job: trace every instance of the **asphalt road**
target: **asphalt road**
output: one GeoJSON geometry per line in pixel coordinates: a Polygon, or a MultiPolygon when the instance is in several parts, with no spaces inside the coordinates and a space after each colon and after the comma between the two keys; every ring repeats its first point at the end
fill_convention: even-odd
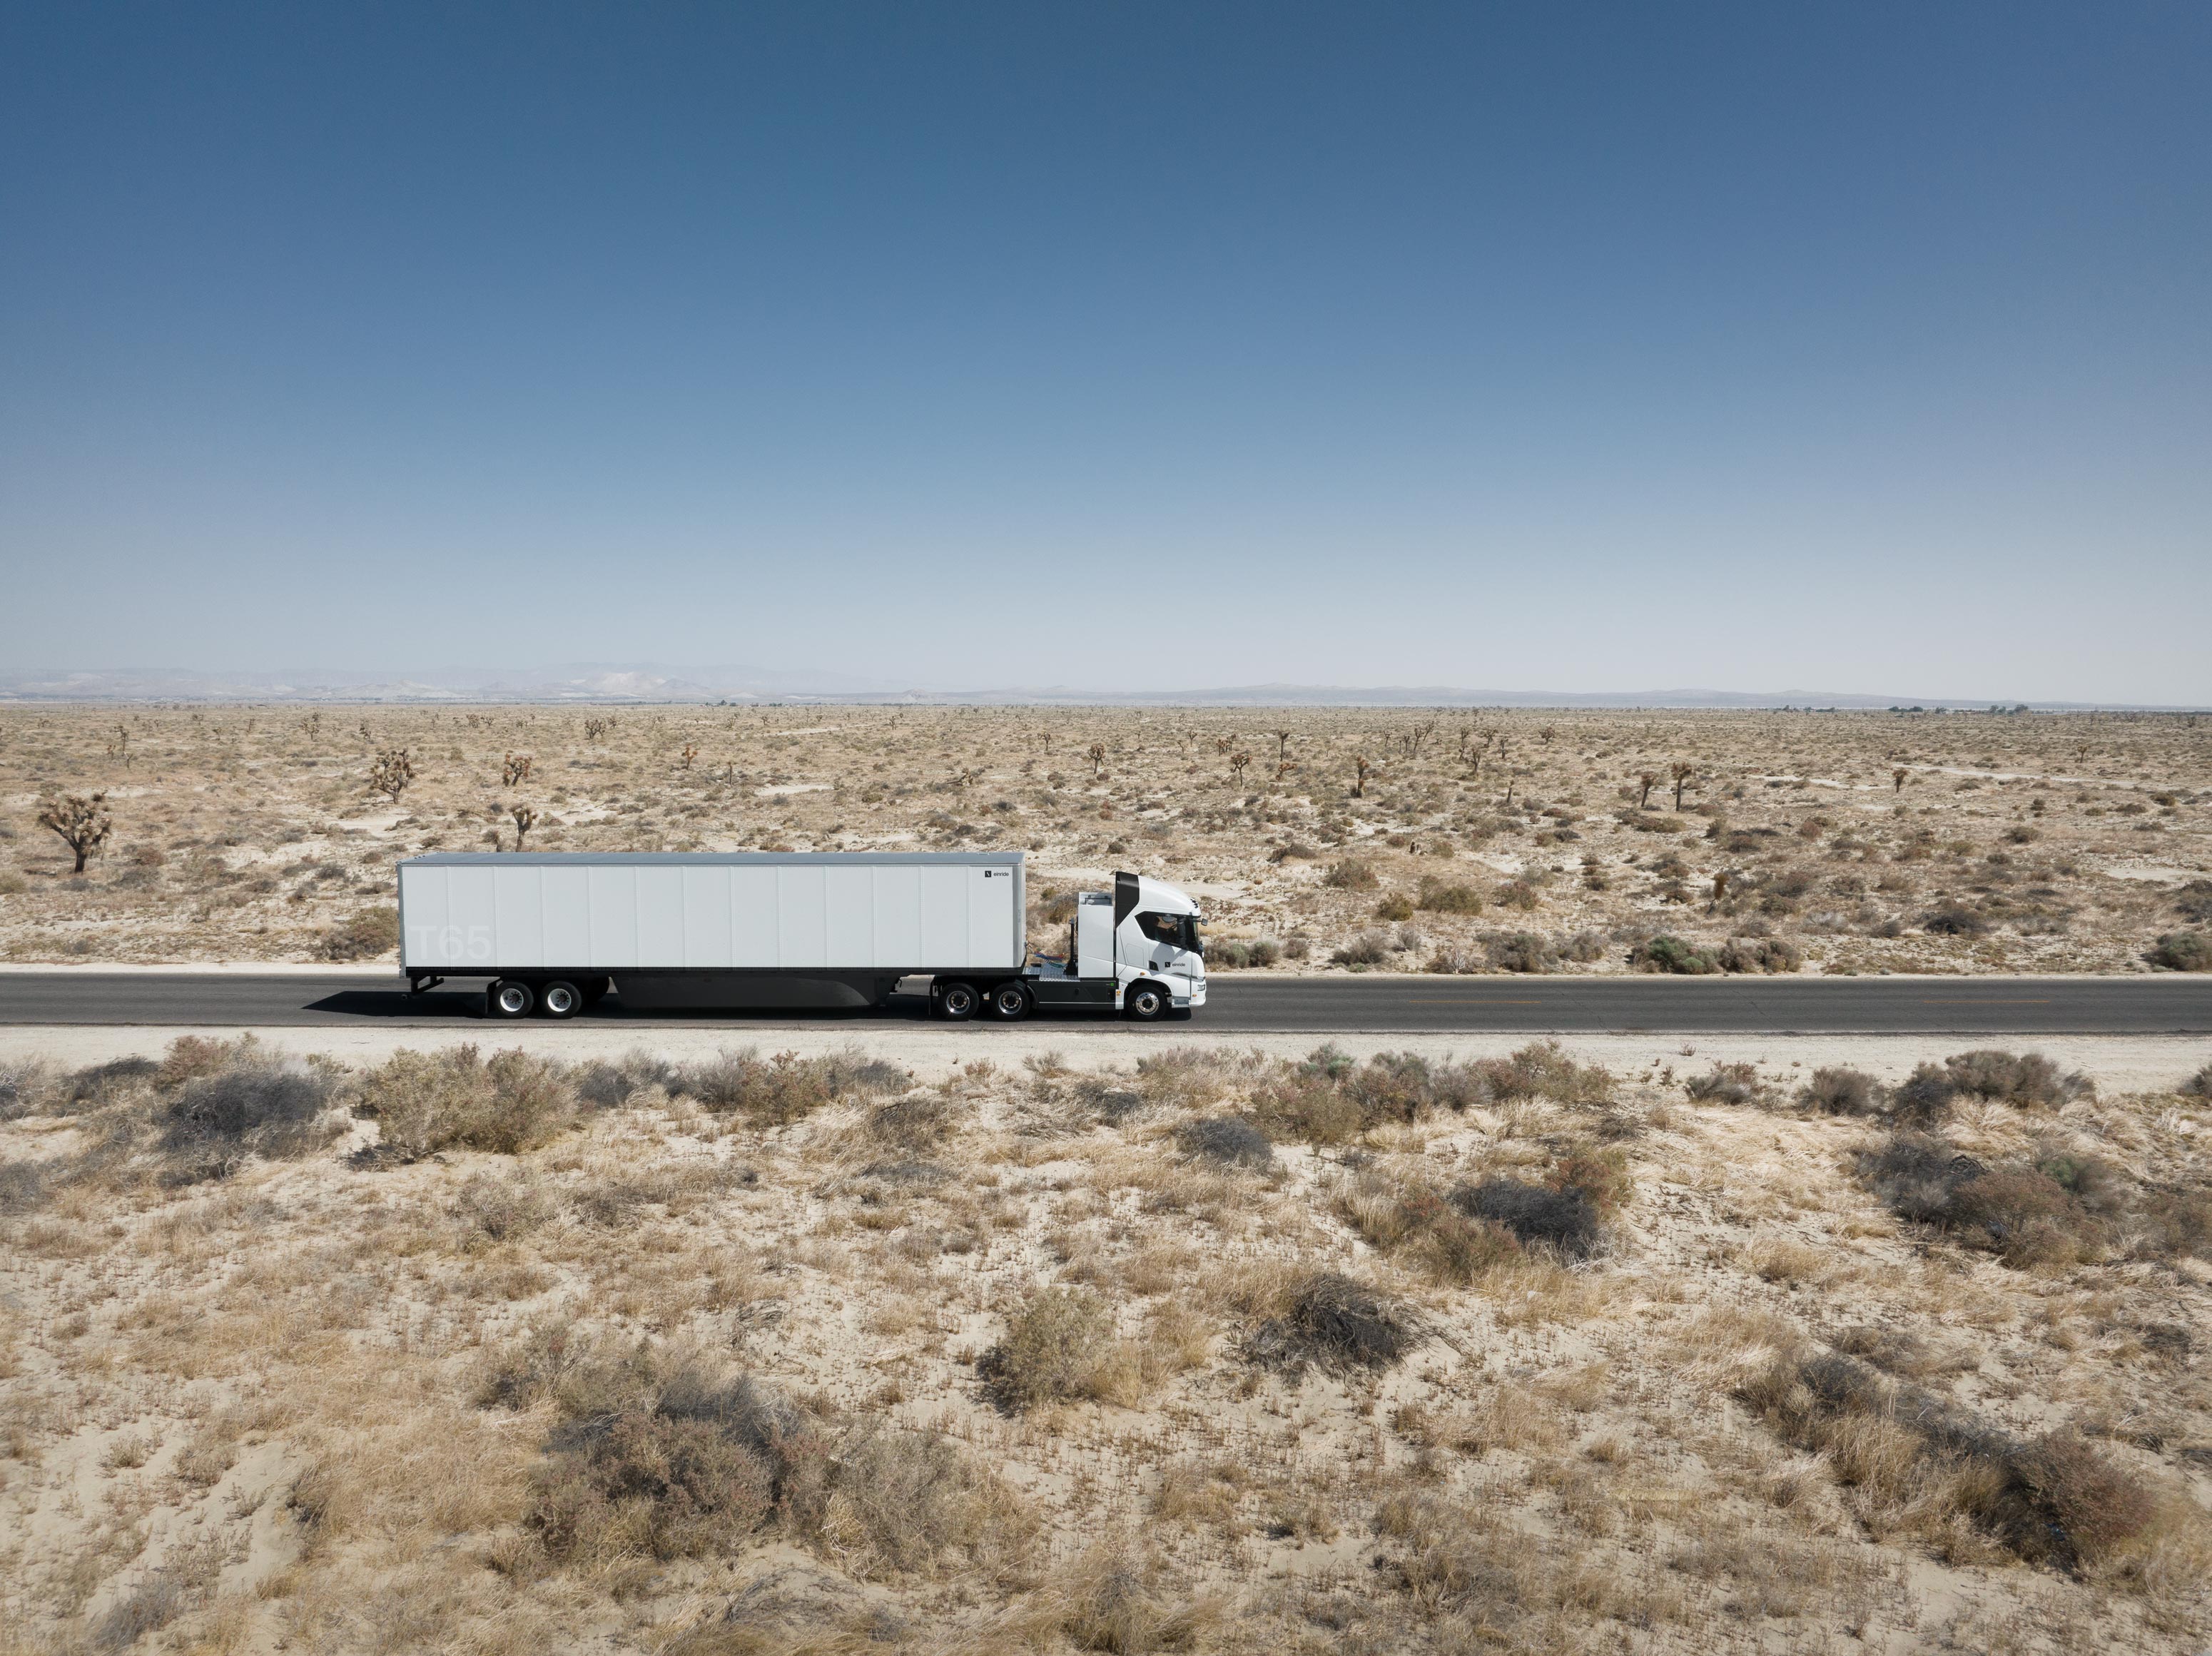
{"type": "MultiPolygon", "coordinates": [[[[1606,1032],[2065,1034],[2212,1034],[2212,979],[2180,977],[2044,979],[1887,977],[1845,978],[1583,979],[1341,976],[1297,979],[1221,976],[1212,984],[1208,1006],[1165,1027],[1227,1033],[1606,1032]]],[[[0,1024],[457,1027],[482,1019],[482,994],[453,989],[410,997],[395,977],[390,986],[361,976],[52,974],[0,974],[0,1024]]],[[[926,1010],[919,998],[880,1012],[624,1014],[612,997],[580,1022],[626,1027],[824,1024],[892,1026],[921,1021],[926,1010]]]]}

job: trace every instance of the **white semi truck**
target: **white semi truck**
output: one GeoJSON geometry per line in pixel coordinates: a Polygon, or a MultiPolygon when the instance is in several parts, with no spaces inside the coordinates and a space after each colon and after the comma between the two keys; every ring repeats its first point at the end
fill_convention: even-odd
{"type": "Polygon", "coordinates": [[[880,1004],[924,980],[934,1014],[950,1019],[1021,1019],[1037,1008],[1095,1009],[1149,1022],[1205,1004],[1206,978],[1197,906],[1174,887],[1133,873],[1115,873],[1112,891],[1079,894],[1063,960],[1028,950],[1024,854],[996,853],[713,854],[437,853],[398,864],[402,971],[416,993],[450,979],[485,980],[488,1016],[569,1018],[613,990],[626,1009],[854,1008],[880,1004]]]}

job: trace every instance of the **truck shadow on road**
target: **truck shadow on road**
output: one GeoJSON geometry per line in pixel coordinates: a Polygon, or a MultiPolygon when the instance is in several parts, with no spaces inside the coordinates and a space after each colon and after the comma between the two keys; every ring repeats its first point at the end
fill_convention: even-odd
{"type": "MultiPolygon", "coordinates": [[[[777,1023],[909,1023],[927,1022],[928,1003],[925,996],[896,996],[884,1006],[830,1009],[755,1008],[670,1009],[625,1011],[617,995],[610,995],[596,1006],[565,1022],[588,1026],[714,1024],[757,1022],[777,1023]]],[[[473,1022],[507,1025],[509,1021],[488,1017],[482,992],[431,991],[414,995],[403,990],[344,990],[307,1002],[303,1010],[341,1016],[421,1022],[473,1022]]],[[[514,1020],[512,1028],[544,1027],[547,1019],[514,1020]]]]}

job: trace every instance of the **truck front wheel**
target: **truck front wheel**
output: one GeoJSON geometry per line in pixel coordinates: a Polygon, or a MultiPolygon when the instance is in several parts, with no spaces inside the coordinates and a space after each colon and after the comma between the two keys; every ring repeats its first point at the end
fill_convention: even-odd
{"type": "Polygon", "coordinates": [[[966,1021],[973,1018],[979,1009],[981,998],[974,986],[964,982],[951,982],[940,986],[937,994],[937,1002],[940,1016],[951,1021],[966,1021]]]}
{"type": "Polygon", "coordinates": [[[1020,984],[1009,983],[1000,985],[993,990],[988,998],[988,1006],[991,1016],[997,1020],[1008,1022],[1018,1021],[1027,1016],[1031,1010],[1031,998],[1028,990],[1020,984]]]}
{"type": "Polygon", "coordinates": [[[1167,992],[1156,983],[1140,982],[1131,986],[1124,994],[1125,1014],[1133,1020],[1143,1022],[1156,1022],[1164,1017],[1171,1008],[1172,1003],[1167,992]]]}

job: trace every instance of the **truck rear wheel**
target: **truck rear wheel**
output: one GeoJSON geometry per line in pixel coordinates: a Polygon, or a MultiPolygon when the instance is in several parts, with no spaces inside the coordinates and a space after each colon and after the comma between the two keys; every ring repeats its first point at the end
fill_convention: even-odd
{"type": "Polygon", "coordinates": [[[540,1010],[547,1018],[561,1020],[574,1016],[581,1008],[583,996],[576,986],[566,980],[555,980],[544,985],[538,994],[540,1010]]]}
{"type": "Polygon", "coordinates": [[[941,1016],[952,1021],[966,1021],[975,1017],[981,1004],[981,997],[973,985],[957,981],[944,985],[937,992],[937,1004],[941,1016]]]}
{"type": "Polygon", "coordinates": [[[988,1008],[991,1016],[999,1021],[1013,1022],[1027,1017],[1031,1009],[1032,998],[1027,988],[1018,983],[1000,984],[992,991],[988,998],[988,1008]]]}
{"type": "Polygon", "coordinates": [[[531,986],[523,980],[501,979],[493,982],[486,991],[487,1016],[501,1020],[518,1020],[529,1016],[537,998],[531,986]]]}
{"type": "Polygon", "coordinates": [[[1134,1021],[1154,1022],[1164,1018],[1171,1009],[1172,1003],[1167,992],[1156,983],[1140,982],[1131,986],[1124,995],[1124,1009],[1127,1016],[1134,1021]]]}

